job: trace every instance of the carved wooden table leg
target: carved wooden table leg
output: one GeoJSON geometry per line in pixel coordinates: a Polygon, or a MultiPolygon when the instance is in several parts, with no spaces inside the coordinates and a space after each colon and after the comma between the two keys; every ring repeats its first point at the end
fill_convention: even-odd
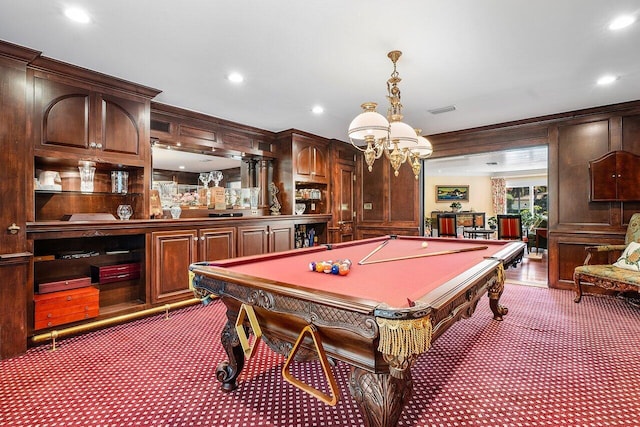
{"type": "Polygon", "coordinates": [[[401,414],[413,391],[413,383],[410,369],[403,370],[401,375],[394,376],[389,373],[376,374],[360,368],[351,367],[351,376],[349,380],[349,390],[356,401],[364,418],[364,424],[368,427],[393,427],[397,425],[401,414]]]}
{"type": "Polygon", "coordinates": [[[363,415],[366,427],[393,427],[397,425],[402,411],[411,396],[413,387],[410,370],[406,370],[402,378],[397,378],[388,373],[375,374],[360,368],[352,367],[349,385],[350,392],[356,401],[363,415]]]}
{"type": "MultiPolygon", "coordinates": [[[[499,300],[501,296],[504,289],[504,281],[499,279],[498,276],[495,276],[495,280],[492,284],[490,282],[488,289],[488,296],[490,300],[490,308],[494,315],[494,319],[499,321],[503,320],[502,316],[506,315],[508,312],[508,308],[504,306],[500,305],[499,300]]],[[[493,278],[489,280],[494,280],[493,278]]]]}
{"type": "Polygon", "coordinates": [[[243,368],[244,364],[244,354],[235,327],[237,314],[228,310],[227,315],[228,320],[221,334],[221,342],[228,356],[228,361],[221,362],[216,370],[216,377],[222,383],[221,387],[224,391],[229,392],[235,390],[237,386],[236,380],[243,368]]]}

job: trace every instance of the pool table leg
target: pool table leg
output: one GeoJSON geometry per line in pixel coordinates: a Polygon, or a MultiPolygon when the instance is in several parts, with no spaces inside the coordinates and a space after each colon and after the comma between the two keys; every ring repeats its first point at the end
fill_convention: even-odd
{"type": "Polygon", "coordinates": [[[493,283],[490,283],[487,293],[490,300],[490,308],[494,315],[494,320],[502,321],[504,315],[508,314],[508,308],[500,304],[499,301],[500,298],[504,289],[504,281],[499,279],[497,275],[492,278],[493,283]]]}
{"type": "Polygon", "coordinates": [[[352,366],[349,384],[350,392],[356,401],[364,418],[365,427],[389,427],[396,426],[398,422],[403,409],[411,396],[413,387],[410,370],[403,371],[403,378],[398,378],[388,373],[374,373],[352,366]]]}
{"type": "Polygon", "coordinates": [[[229,392],[235,390],[237,386],[236,380],[244,366],[244,354],[235,327],[237,314],[227,310],[227,322],[221,333],[221,342],[228,356],[228,360],[219,364],[216,370],[216,377],[222,383],[221,387],[223,391],[229,392]]]}

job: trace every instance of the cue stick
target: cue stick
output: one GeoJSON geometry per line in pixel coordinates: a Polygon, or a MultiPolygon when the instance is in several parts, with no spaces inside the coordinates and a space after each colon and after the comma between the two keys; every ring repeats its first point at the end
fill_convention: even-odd
{"type": "Polygon", "coordinates": [[[488,248],[488,246],[476,246],[478,247],[463,248],[465,249],[450,250],[428,253],[413,255],[390,258],[370,261],[366,262],[361,262],[358,264],[365,265],[386,262],[402,260],[424,257],[436,256],[450,254],[472,251],[479,250],[483,250],[488,248]]]}
{"type": "Polygon", "coordinates": [[[381,249],[389,242],[389,239],[387,239],[378,246],[362,259],[357,263],[360,265],[366,264],[365,263],[365,261],[381,249]]]}

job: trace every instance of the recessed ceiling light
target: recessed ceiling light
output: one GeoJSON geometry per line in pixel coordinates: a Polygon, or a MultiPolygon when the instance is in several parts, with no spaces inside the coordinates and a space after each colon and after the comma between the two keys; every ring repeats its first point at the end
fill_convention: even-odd
{"type": "Polygon", "coordinates": [[[606,85],[611,84],[617,80],[618,78],[617,76],[611,75],[604,75],[597,80],[597,84],[600,85],[606,85]]]}
{"type": "Polygon", "coordinates": [[[312,112],[315,114],[322,114],[324,112],[324,108],[320,106],[315,106],[312,108],[312,112]]]}
{"type": "Polygon", "coordinates": [[[185,168],[185,166],[184,165],[180,165],[179,168],[179,169],[184,170],[185,168]]]}
{"type": "Polygon", "coordinates": [[[78,8],[73,7],[65,10],[65,16],[74,21],[81,23],[88,23],[90,22],[90,18],[86,11],[83,10],[78,8]]]}
{"type": "Polygon", "coordinates": [[[231,82],[235,83],[239,83],[243,82],[244,78],[241,74],[236,72],[231,72],[227,77],[227,79],[231,82]]]}
{"type": "Polygon", "coordinates": [[[624,15],[618,17],[611,22],[609,26],[610,31],[611,30],[617,30],[622,29],[634,23],[636,19],[635,18],[634,16],[628,15],[624,15]]]}

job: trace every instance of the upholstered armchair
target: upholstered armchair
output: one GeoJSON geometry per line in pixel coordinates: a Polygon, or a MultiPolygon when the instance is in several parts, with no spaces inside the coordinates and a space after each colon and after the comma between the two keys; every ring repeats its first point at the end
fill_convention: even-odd
{"type": "Polygon", "coordinates": [[[576,295],[574,299],[576,303],[580,302],[582,295],[582,283],[588,283],[604,289],[622,292],[640,290],[640,249],[628,251],[633,248],[631,243],[640,243],[640,213],[635,213],[631,218],[628,226],[624,245],[606,245],[585,247],[587,254],[584,265],[574,268],[574,287],[576,295]],[[611,265],[590,265],[589,263],[593,255],[600,252],[614,252],[612,251],[622,252],[624,258],[611,265]]]}

